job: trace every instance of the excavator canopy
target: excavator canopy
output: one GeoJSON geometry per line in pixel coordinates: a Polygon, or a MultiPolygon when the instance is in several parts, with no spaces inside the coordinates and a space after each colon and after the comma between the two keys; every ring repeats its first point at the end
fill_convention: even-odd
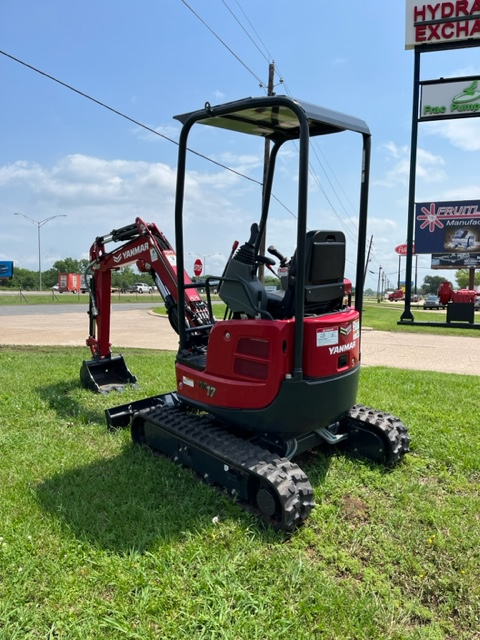
{"type": "Polygon", "coordinates": [[[322,107],[284,96],[272,96],[255,99],[248,98],[213,107],[207,102],[204,109],[175,116],[183,125],[191,118],[199,123],[267,138],[275,142],[291,139],[298,139],[300,135],[300,128],[299,119],[292,108],[301,108],[306,115],[309,125],[310,137],[346,131],[351,131],[370,136],[370,131],[366,123],[360,119],[322,107]],[[205,114],[205,119],[201,118],[202,110],[205,114]],[[257,105],[252,107],[252,100],[257,105]]]}

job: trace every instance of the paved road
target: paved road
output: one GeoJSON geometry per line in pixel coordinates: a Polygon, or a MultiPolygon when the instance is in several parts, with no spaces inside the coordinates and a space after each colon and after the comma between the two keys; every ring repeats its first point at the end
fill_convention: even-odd
{"type": "MultiPolygon", "coordinates": [[[[362,333],[362,366],[384,366],[410,369],[439,371],[480,376],[480,332],[478,337],[448,336],[411,333],[384,332],[365,329],[362,333]]],[[[77,305],[39,305],[7,307],[0,307],[0,345],[51,345],[84,346],[88,333],[87,305],[81,308],[77,305]]],[[[126,347],[147,348],[176,351],[178,342],[177,336],[171,328],[167,319],[149,312],[152,303],[138,303],[134,305],[112,304],[111,331],[112,352],[116,353],[126,347]]]]}

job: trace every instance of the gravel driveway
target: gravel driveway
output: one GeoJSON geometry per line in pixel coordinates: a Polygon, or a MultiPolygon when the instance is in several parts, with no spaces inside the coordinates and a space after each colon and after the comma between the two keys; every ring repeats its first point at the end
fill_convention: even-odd
{"type": "MultiPolygon", "coordinates": [[[[480,375],[480,339],[474,337],[431,335],[426,334],[374,331],[367,328],[362,331],[362,365],[367,366],[383,366],[421,370],[427,370],[474,375],[480,375]]],[[[68,305],[35,306],[0,307],[0,345],[49,345],[84,346],[88,333],[88,317],[86,307],[80,311],[78,306],[68,305]]],[[[178,340],[167,319],[149,311],[149,305],[143,303],[132,308],[121,305],[112,305],[111,334],[112,352],[116,353],[124,347],[144,348],[176,351],[178,340]]]]}

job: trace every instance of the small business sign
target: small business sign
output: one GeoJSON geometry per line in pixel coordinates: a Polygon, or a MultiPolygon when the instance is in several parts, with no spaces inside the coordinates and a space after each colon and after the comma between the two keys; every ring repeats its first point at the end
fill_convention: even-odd
{"type": "Polygon", "coordinates": [[[0,280],[3,279],[11,279],[13,276],[13,261],[0,261],[0,280]]]}
{"type": "Polygon", "coordinates": [[[463,0],[427,2],[423,0],[406,0],[406,30],[405,49],[412,49],[419,46],[430,45],[435,45],[436,49],[461,47],[465,40],[480,39],[480,0],[463,0]]]}
{"type": "MultiPolygon", "coordinates": [[[[395,247],[395,251],[398,255],[405,256],[407,255],[408,245],[406,244],[402,244],[395,247]]],[[[412,254],[415,254],[415,247],[413,243],[412,248],[412,254]]]]}
{"type": "Polygon", "coordinates": [[[480,252],[480,200],[469,200],[465,201],[441,202],[433,202],[415,203],[415,249],[417,254],[452,253],[475,253],[480,252]]]}
{"type": "Polygon", "coordinates": [[[421,91],[419,121],[426,121],[440,119],[448,119],[462,117],[480,116],[480,76],[446,79],[434,81],[425,81],[420,83],[421,91]]]}

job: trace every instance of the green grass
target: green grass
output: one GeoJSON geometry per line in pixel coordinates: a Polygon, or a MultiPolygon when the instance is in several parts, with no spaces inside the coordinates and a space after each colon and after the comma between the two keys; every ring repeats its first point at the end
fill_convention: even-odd
{"type": "MultiPolygon", "coordinates": [[[[393,304],[388,302],[384,302],[380,304],[369,301],[365,301],[363,307],[362,326],[369,327],[377,330],[386,331],[411,332],[444,335],[458,335],[480,337],[480,331],[477,329],[468,329],[468,323],[464,323],[465,328],[450,328],[446,322],[446,310],[435,311],[427,310],[423,310],[421,303],[418,305],[412,305],[411,309],[415,322],[433,322],[446,323],[443,327],[407,325],[409,324],[397,325],[404,310],[403,304],[393,304]]],[[[480,312],[475,312],[475,323],[480,323],[480,312]]]]}
{"type": "Polygon", "coordinates": [[[304,526],[290,538],[263,528],[222,493],[200,482],[192,472],[131,445],[128,431],[106,432],[103,409],[174,388],[174,354],[130,349],[123,354],[143,387],[108,396],[95,395],[79,387],[79,366],[90,354],[85,348],[0,348],[1,415],[0,440],[0,634],[2,640],[61,638],[71,640],[200,638],[237,640],[292,639],[360,640],[365,639],[440,639],[473,640],[480,630],[480,585],[478,581],[480,490],[478,420],[479,391],[477,377],[370,367],[362,372],[358,401],[400,415],[412,435],[412,450],[403,464],[391,471],[338,455],[308,454],[298,460],[313,484],[317,506],[304,526]]]}
{"type": "MultiPolygon", "coordinates": [[[[89,299],[88,294],[75,293],[77,294],[67,293],[60,294],[46,291],[42,293],[18,292],[13,291],[8,293],[0,291],[0,306],[27,305],[64,304],[79,304],[88,305],[89,299]]],[[[111,303],[128,303],[139,302],[162,303],[162,299],[159,293],[145,294],[132,293],[130,294],[122,294],[115,292],[111,294],[111,303]]]]}

